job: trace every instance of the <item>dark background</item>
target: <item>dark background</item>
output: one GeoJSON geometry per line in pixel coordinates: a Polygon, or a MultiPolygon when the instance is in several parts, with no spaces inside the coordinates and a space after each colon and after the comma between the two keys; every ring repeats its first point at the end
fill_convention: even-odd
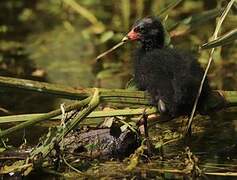
{"type": "MultiPolygon", "coordinates": [[[[93,60],[99,54],[119,42],[124,35],[128,32],[135,20],[148,15],[158,15],[165,6],[174,1],[160,0],[122,0],[118,1],[104,0],[57,0],[39,1],[33,0],[29,1],[25,0],[1,0],[0,5],[0,75],[58,83],[75,87],[88,87],[123,88],[132,75],[131,56],[135,44],[128,44],[103,58],[103,62],[95,64],[93,60]]],[[[210,0],[185,0],[162,16],[163,18],[168,14],[165,26],[170,27],[193,15],[200,17],[195,23],[182,25],[172,29],[171,34],[180,34],[171,39],[171,43],[176,47],[184,49],[192,52],[198,57],[200,62],[205,66],[209,56],[209,50],[198,51],[198,47],[209,40],[213,33],[215,26],[215,17],[206,22],[202,23],[207,17],[201,17],[201,14],[208,10],[212,10],[225,7],[228,1],[210,0]],[[191,26],[191,31],[185,31],[191,26]]],[[[236,43],[232,43],[217,49],[214,55],[214,62],[208,75],[213,89],[235,90],[237,88],[236,61],[237,54],[236,43]]],[[[7,114],[28,112],[44,112],[58,105],[58,101],[54,101],[51,97],[44,96],[36,94],[27,94],[17,91],[12,92],[1,90],[0,107],[0,114],[7,114]]],[[[235,28],[237,23],[236,12],[236,6],[234,6],[227,16],[221,29],[221,34],[235,28]]]]}

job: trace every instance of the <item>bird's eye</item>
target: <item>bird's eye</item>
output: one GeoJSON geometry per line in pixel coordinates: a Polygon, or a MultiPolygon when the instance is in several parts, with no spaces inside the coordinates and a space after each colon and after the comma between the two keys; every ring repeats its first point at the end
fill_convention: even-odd
{"type": "Polygon", "coordinates": [[[140,33],[145,33],[145,27],[143,26],[138,26],[134,28],[134,31],[140,33]]]}
{"type": "Polygon", "coordinates": [[[135,27],[134,30],[135,32],[139,32],[140,28],[139,30],[139,27],[135,27]]]}
{"type": "Polygon", "coordinates": [[[145,32],[145,28],[142,26],[140,26],[139,29],[140,32],[143,33],[145,32]]]}

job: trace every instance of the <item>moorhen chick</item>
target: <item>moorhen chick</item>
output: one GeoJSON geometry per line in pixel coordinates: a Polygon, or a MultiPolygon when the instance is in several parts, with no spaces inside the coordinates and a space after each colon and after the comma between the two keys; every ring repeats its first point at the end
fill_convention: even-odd
{"type": "MultiPolygon", "coordinates": [[[[152,98],[152,103],[158,106],[158,109],[163,117],[170,119],[183,115],[190,115],[200,84],[204,72],[197,60],[191,55],[183,51],[166,47],[164,46],[165,36],[164,27],[159,19],[154,17],[147,17],[136,22],[133,26],[131,31],[126,36],[129,41],[140,41],[141,45],[135,52],[134,63],[134,80],[139,90],[147,90],[150,94],[152,98]]],[[[202,111],[203,100],[206,98],[210,91],[209,85],[206,79],[197,107],[197,111],[202,111]]]]}

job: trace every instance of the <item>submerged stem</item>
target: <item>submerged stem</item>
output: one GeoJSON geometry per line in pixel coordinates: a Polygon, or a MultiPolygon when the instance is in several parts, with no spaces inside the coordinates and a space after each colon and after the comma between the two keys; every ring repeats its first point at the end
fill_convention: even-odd
{"type": "MultiPolygon", "coordinates": [[[[5,130],[0,132],[0,138],[10,134],[18,130],[29,127],[35,124],[40,122],[41,121],[46,120],[52,118],[61,114],[61,110],[60,108],[55,110],[35,117],[32,117],[30,120],[17,125],[5,130]]],[[[77,109],[84,106],[90,102],[91,98],[89,97],[84,100],[80,101],[70,105],[66,106],[65,109],[66,112],[73,110],[73,109],[77,109]]]]}

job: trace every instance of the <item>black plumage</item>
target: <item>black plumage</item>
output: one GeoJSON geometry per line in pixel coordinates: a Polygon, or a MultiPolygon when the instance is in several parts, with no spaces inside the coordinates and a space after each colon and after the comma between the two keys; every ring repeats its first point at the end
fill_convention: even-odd
{"type": "MultiPolygon", "coordinates": [[[[197,60],[190,54],[180,50],[164,47],[164,29],[159,19],[152,17],[147,17],[135,23],[132,29],[127,36],[129,40],[137,40],[141,42],[141,46],[136,50],[134,60],[134,78],[137,85],[140,90],[146,90],[151,94],[152,102],[158,105],[159,111],[164,115],[168,115],[168,117],[173,118],[182,115],[190,115],[198,90],[204,72],[197,60]]],[[[203,100],[208,96],[210,89],[206,79],[197,109],[198,111],[202,111],[203,100]]]]}

